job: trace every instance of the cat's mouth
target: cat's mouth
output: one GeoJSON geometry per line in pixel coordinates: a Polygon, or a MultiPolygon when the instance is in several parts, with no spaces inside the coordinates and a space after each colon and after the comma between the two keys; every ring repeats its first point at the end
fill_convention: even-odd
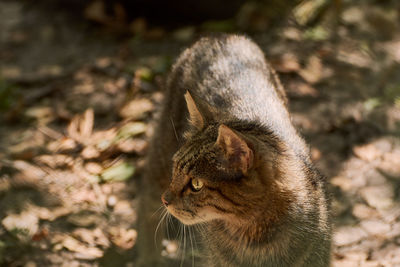
{"type": "Polygon", "coordinates": [[[208,212],[207,209],[196,212],[186,209],[180,209],[172,206],[168,206],[167,209],[170,214],[171,214],[181,222],[186,225],[192,225],[196,224],[203,223],[216,219],[221,219],[221,216],[218,215],[212,212],[208,212]]]}
{"type": "Polygon", "coordinates": [[[176,218],[181,222],[186,225],[192,225],[200,222],[199,219],[193,211],[185,209],[180,209],[169,206],[170,207],[167,207],[168,212],[176,218]]]}

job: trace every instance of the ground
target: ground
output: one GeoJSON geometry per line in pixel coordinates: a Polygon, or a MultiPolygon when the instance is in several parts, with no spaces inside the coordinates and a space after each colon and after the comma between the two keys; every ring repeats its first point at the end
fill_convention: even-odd
{"type": "MultiPolygon", "coordinates": [[[[310,145],[313,161],[330,182],[334,225],[333,266],[400,266],[400,5],[395,1],[337,1],[308,16],[305,11],[312,1],[305,1],[281,21],[270,23],[255,3],[248,3],[234,19],[220,22],[210,21],[202,24],[170,26],[149,24],[144,17],[126,22],[123,7],[117,5],[112,16],[107,18],[97,0],[76,14],[63,10],[49,8],[46,4],[1,0],[0,8],[0,266],[134,266],[137,212],[137,184],[152,131],[154,114],[163,98],[163,84],[174,57],[185,47],[201,35],[214,31],[245,31],[259,44],[280,76],[288,93],[293,122],[310,145]]],[[[165,244],[169,254],[176,250],[173,243],[165,244]]]]}

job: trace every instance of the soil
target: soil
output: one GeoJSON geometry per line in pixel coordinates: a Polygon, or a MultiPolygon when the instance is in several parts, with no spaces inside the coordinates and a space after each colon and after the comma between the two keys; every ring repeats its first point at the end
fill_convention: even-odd
{"type": "MultiPolygon", "coordinates": [[[[0,266],[134,266],[135,254],[137,193],[140,189],[137,185],[153,124],[154,114],[163,98],[163,85],[170,66],[179,52],[200,36],[217,31],[245,32],[259,44],[278,73],[287,89],[293,122],[310,145],[313,160],[330,182],[334,223],[333,266],[400,266],[400,7],[397,1],[336,1],[318,13],[313,20],[298,19],[299,7],[279,21],[271,21],[258,2],[246,3],[235,18],[188,25],[151,24],[143,17],[127,20],[122,5],[115,5],[113,13],[105,13],[101,6],[102,1],[94,1],[81,10],[61,9],[46,2],[12,1],[1,0],[0,5],[0,266]]],[[[165,254],[173,257],[179,253],[176,243],[165,241],[165,254]]]]}

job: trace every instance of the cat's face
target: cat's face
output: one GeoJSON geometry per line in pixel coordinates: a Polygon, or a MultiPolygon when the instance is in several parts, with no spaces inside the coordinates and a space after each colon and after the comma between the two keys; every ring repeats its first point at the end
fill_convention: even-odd
{"type": "MultiPolygon", "coordinates": [[[[265,216],[274,217],[275,215],[269,212],[269,208],[261,207],[270,200],[279,208],[279,203],[270,199],[271,193],[280,191],[271,177],[280,176],[276,171],[276,154],[273,149],[266,148],[260,153],[256,151],[255,145],[246,134],[234,130],[223,124],[217,124],[213,119],[213,109],[204,103],[198,107],[188,91],[185,96],[190,118],[190,122],[198,133],[187,138],[187,143],[179,149],[173,158],[173,170],[171,182],[168,188],[162,196],[162,200],[168,211],[182,222],[189,225],[218,219],[229,221],[242,222],[265,216]]],[[[266,135],[263,130],[262,135],[266,135]]]]}
{"type": "Polygon", "coordinates": [[[250,214],[249,210],[257,206],[258,201],[263,201],[265,189],[265,185],[253,164],[254,154],[250,144],[227,126],[223,125],[214,131],[219,134],[204,135],[189,141],[173,157],[174,165],[172,178],[170,186],[163,195],[162,199],[169,212],[183,223],[188,225],[210,221],[216,219],[227,220],[244,219],[250,214]]]}

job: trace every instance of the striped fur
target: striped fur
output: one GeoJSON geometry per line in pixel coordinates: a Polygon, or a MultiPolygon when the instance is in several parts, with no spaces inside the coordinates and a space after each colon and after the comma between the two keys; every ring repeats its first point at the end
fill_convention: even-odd
{"type": "Polygon", "coordinates": [[[163,200],[169,212],[184,224],[203,224],[206,230],[202,233],[204,241],[204,266],[330,266],[331,225],[324,179],[311,164],[308,147],[292,125],[286,105],[287,99],[277,76],[265,60],[262,51],[248,38],[235,35],[223,35],[218,37],[204,37],[182,53],[173,67],[167,85],[166,100],[152,145],[155,155],[158,148],[168,152],[157,156],[164,158],[172,172],[172,177],[163,195],[163,200]],[[169,144],[172,134],[169,124],[169,117],[173,122],[179,141],[169,144]],[[188,89],[193,102],[187,106],[192,110],[187,113],[183,96],[188,89]],[[200,190],[194,190],[191,182],[193,178],[201,180],[204,185],[200,190]],[[228,131],[220,131],[220,127],[227,127],[228,131]],[[227,140],[222,146],[217,140],[227,140]],[[225,139],[221,134],[233,135],[225,139]],[[172,160],[167,158],[174,153],[172,160]]]}

